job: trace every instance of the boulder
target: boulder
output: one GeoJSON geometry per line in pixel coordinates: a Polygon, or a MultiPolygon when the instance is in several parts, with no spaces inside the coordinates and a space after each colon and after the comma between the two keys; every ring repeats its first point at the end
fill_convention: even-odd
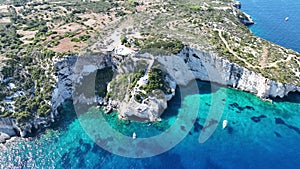
{"type": "Polygon", "coordinates": [[[2,133],[6,134],[11,137],[11,136],[15,136],[17,134],[14,129],[14,125],[13,121],[9,118],[0,118],[0,133],[2,133]]]}

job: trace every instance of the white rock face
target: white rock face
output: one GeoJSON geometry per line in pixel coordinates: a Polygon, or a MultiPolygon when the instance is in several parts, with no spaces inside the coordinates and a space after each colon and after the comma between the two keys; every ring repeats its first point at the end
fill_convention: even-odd
{"type": "Polygon", "coordinates": [[[122,117],[128,118],[132,120],[139,121],[143,121],[147,120],[152,121],[156,121],[167,107],[167,100],[164,98],[152,97],[150,97],[146,99],[147,103],[140,103],[136,102],[133,98],[128,102],[121,102],[119,106],[119,112],[118,112],[121,116],[122,117]]]}
{"type": "Polygon", "coordinates": [[[73,68],[76,61],[76,57],[69,57],[64,60],[57,63],[58,72],[57,77],[57,82],[56,87],[53,91],[52,96],[52,109],[51,118],[54,119],[58,114],[57,108],[67,99],[69,99],[72,97],[73,87],[72,89],[73,81],[72,77],[73,73],[73,68]]]}
{"type": "MultiPolygon", "coordinates": [[[[182,60],[187,64],[189,68],[193,73],[196,79],[213,82],[239,89],[245,91],[255,94],[259,97],[263,98],[276,97],[282,97],[286,96],[290,92],[300,92],[300,87],[290,84],[283,84],[279,82],[272,81],[266,78],[259,74],[242,67],[234,63],[230,63],[229,61],[211,53],[207,53],[197,50],[186,47],[179,55],[182,60]]],[[[187,79],[184,76],[183,79],[187,79]]]]}
{"type": "MultiPolygon", "coordinates": [[[[192,73],[188,73],[190,72],[189,68],[190,69],[180,57],[174,56],[160,56],[156,58],[161,65],[165,68],[167,72],[171,77],[171,78],[175,80],[176,81],[172,82],[171,83],[174,88],[174,84],[181,85],[187,85],[191,80],[195,79],[195,77],[192,73]]],[[[201,73],[200,71],[199,73],[201,73]]]]}
{"type": "Polygon", "coordinates": [[[9,118],[0,118],[0,133],[4,133],[11,137],[12,136],[16,135],[15,131],[14,130],[14,125],[13,121],[9,118]]]}
{"type": "Polygon", "coordinates": [[[0,143],[4,143],[13,136],[14,136],[18,133],[15,132],[15,129],[17,129],[15,126],[13,121],[9,118],[0,118],[0,143]]]}
{"type": "MultiPolygon", "coordinates": [[[[259,74],[242,67],[218,56],[212,53],[204,52],[186,47],[176,56],[160,56],[156,58],[165,68],[171,78],[167,79],[172,89],[172,94],[161,97],[149,97],[146,104],[137,103],[133,98],[127,103],[120,103],[119,108],[123,111],[118,111],[122,117],[134,116],[151,121],[157,120],[161,114],[167,107],[167,101],[174,97],[176,85],[187,85],[191,80],[196,79],[213,82],[228,86],[252,93],[262,98],[277,97],[284,97],[290,92],[300,92],[300,87],[290,84],[284,84],[274,81],[268,79],[259,74]]],[[[49,121],[54,119],[58,114],[57,108],[68,99],[73,99],[74,103],[83,103],[90,105],[97,100],[94,96],[83,95],[80,93],[74,98],[74,83],[79,83],[83,77],[97,70],[113,65],[110,56],[105,56],[95,56],[84,58],[78,61],[76,57],[69,57],[64,60],[57,63],[58,72],[57,79],[57,85],[53,92],[52,99],[52,112],[50,117],[36,119],[28,123],[25,127],[19,128],[11,118],[0,118],[0,142],[4,142],[8,138],[17,134],[15,131],[16,129],[23,138],[26,134],[33,126],[36,127],[42,125],[46,126],[49,121]]],[[[1,75],[0,80],[4,81],[1,75]]]]}
{"type": "MultiPolygon", "coordinates": [[[[132,98],[128,103],[119,103],[119,114],[124,117],[135,116],[143,119],[147,119],[151,121],[155,121],[167,107],[167,101],[174,97],[176,85],[187,85],[191,80],[196,79],[213,82],[250,92],[262,98],[277,97],[283,97],[290,92],[300,91],[300,87],[294,86],[296,85],[284,84],[269,80],[258,74],[249,70],[211,53],[204,52],[186,47],[182,51],[178,56],[162,56],[156,57],[157,61],[161,63],[167,71],[171,78],[168,81],[170,85],[174,90],[171,95],[167,95],[163,98],[151,97],[148,100],[147,104],[141,104],[136,102],[132,98]]],[[[84,59],[79,61],[71,57],[64,61],[59,63],[58,68],[58,80],[56,89],[53,92],[52,106],[53,110],[52,119],[57,115],[57,108],[67,99],[72,99],[76,103],[85,103],[89,105],[95,101],[95,98],[80,94],[74,98],[73,93],[74,88],[72,87],[74,82],[79,83],[83,76],[85,76],[94,71],[100,69],[113,65],[109,56],[100,58],[96,56],[88,59],[84,59]]]]}
{"type": "MultiPolygon", "coordinates": [[[[95,72],[98,69],[102,69],[107,67],[112,66],[111,59],[108,55],[89,55],[88,56],[72,57],[73,56],[68,57],[61,61],[57,63],[58,73],[58,78],[56,87],[53,92],[52,97],[52,118],[58,115],[57,109],[64,101],[68,99],[72,99],[74,104],[85,104],[90,105],[96,102],[96,98],[95,95],[90,95],[88,94],[95,93],[94,89],[94,85],[95,81],[91,81],[89,84],[89,88],[85,90],[85,93],[80,93],[76,90],[75,85],[79,85],[81,87],[83,77],[95,72]],[[92,92],[86,91],[86,90],[93,90],[92,92]],[[74,89],[75,91],[76,94],[74,94],[74,89]]],[[[82,86],[85,87],[87,86],[82,86]]]]}

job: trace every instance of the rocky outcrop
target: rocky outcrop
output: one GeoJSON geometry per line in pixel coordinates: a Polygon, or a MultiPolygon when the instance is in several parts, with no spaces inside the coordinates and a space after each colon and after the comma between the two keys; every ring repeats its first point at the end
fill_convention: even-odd
{"type": "MultiPolygon", "coordinates": [[[[226,86],[228,86],[255,94],[261,98],[280,97],[284,97],[290,92],[300,92],[300,87],[290,84],[282,84],[282,83],[270,80],[255,72],[249,70],[238,65],[234,63],[231,63],[227,60],[223,58],[219,57],[215,54],[201,51],[187,47],[186,46],[178,56],[188,65],[189,69],[193,74],[194,78],[205,81],[208,81],[220,84],[226,86]]],[[[182,77],[187,79],[187,76],[182,77]]]]}
{"type": "Polygon", "coordinates": [[[36,117],[26,122],[21,125],[17,123],[14,119],[10,118],[0,118],[0,143],[4,143],[8,139],[13,136],[20,135],[18,136],[24,137],[31,132],[33,128],[37,129],[46,127],[50,126],[50,123],[55,121],[55,119],[59,114],[59,108],[66,100],[75,98],[75,101],[80,101],[85,103],[90,102],[95,102],[95,97],[87,96],[80,96],[74,97],[74,85],[78,82],[85,76],[91,73],[96,71],[97,69],[101,69],[111,65],[109,56],[99,55],[91,55],[87,56],[82,56],[82,58],[77,56],[69,56],[62,59],[63,60],[56,61],[55,65],[58,71],[56,72],[55,77],[57,82],[56,87],[53,91],[52,96],[52,111],[49,117],[36,117]]]}
{"type": "Polygon", "coordinates": [[[58,70],[57,75],[57,83],[56,87],[53,92],[52,97],[52,118],[56,117],[59,113],[58,108],[65,100],[70,99],[73,101],[73,104],[85,104],[90,105],[96,103],[97,99],[95,95],[95,78],[97,70],[112,66],[111,56],[107,55],[97,54],[99,55],[86,55],[78,57],[79,56],[72,56],[64,58],[64,60],[57,62],[56,66],[58,70]],[[86,80],[83,80],[85,77],[90,75],[92,74],[94,78],[93,78],[91,82],[89,78],[86,82],[86,80]]]}
{"type": "Polygon", "coordinates": [[[240,22],[247,26],[254,24],[254,22],[250,15],[249,15],[244,12],[242,14],[238,15],[238,20],[239,18],[240,22]]]}
{"type": "Polygon", "coordinates": [[[241,2],[237,1],[235,2],[233,2],[232,6],[238,9],[242,8],[241,7],[241,2]]]}
{"type": "MultiPolygon", "coordinates": [[[[289,84],[284,84],[270,80],[257,73],[249,70],[218,56],[217,54],[201,51],[187,47],[185,47],[178,55],[170,57],[171,56],[159,56],[155,58],[164,68],[166,72],[170,75],[168,82],[172,87],[174,89],[176,85],[186,85],[191,81],[195,79],[217,83],[226,86],[228,86],[255,94],[261,98],[280,97],[284,97],[290,92],[300,91],[300,87],[289,84]]],[[[105,56],[101,62],[96,58],[98,61],[92,59],[87,62],[80,62],[80,64],[75,66],[77,68],[72,70],[63,68],[59,71],[61,78],[57,84],[62,83],[62,87],[58,87],[57,90],[58,95],[53,95],[54,103],[62,103],[66,98],[73,98],[74,103],[85,104],[90,105],[94,103],[96,99],[92,95],[90,96],[85,93],[77,93],[72,97],[72,95],[71,81],[81,84],[82,78],[90,74],[96,70],[104,68],[107,66],[112,66],[113,64],[109,58],[111,56],[105,56]]],[[[167,101],[173,97],[174,93],[171,95],[160,94],[163,96],[158,98],[158,95],[149,97],[141,103],[136,102],[133,97],[127,101],[117,101],[117,105],[112,106],[112,102],[116,103],[116,101],[110,100],[106,102],[107,104],[108,112],[112,110],[112,108],[117,109],[121,118],[137,119],[142,122],[146,120],[153,121],[157,120],[162,113],[167,107],[167,101]]],[[[130,68],[127,65],[126,70],[130,68]]],[[[135,57],[137,60],[139,57],[135,57]]],[[[93,85],[90,82],[89,85],[93,85]]]]}
{"type": "Polygon", "coordinates": [[[72,88],[73,82],[72,75],[74,66],[77,60],[77,56],[69,56],[60,61],[57,62],[55,66],[57,67],[57,71],[58,70],[56,75],[57,79],[56,78],[57,82],[56,87],[53,91],[52,96],[52,109],[51,118],[53,119],[59,114],[58,112],[58,108],[66,99],[70,99],[72,96],[73,86],[72,88]]]}
{"type": "Polygon", "coordinates": [[[138,121],[156,121],[167,107],[167,101],[164,94],[162,92],[161,95],[163,97],[156,97],[158,96],[153,97],[149,97],[142,102],[144,103],[139,103],[132,99],[128,102],[121,102],[119,106],[119,114],[121,118],[127,118],[131,120],[138,121]]]}
{"type": "MultiPolygon", "coordinates": [[[[42,124],[47,124],[49,123],[49,119],[47,117],[41,118],[36,118],[25,123],[24,123],[21,125],[18,123],[13,119],[9,117],[5,117],[7,118],[0,118],[0,143],[5,143],[6,141],[7,140],[14,136],[16,136],[18,135],[22,137],[25,137],[28,132],[31,132],[33,126],[35,126],[37,128],[42,124]]],[[[43,127],[45,127],[44,125],[43,127]]]]}
{"type": "Polygon", "coordinates": [[[254,24],[254,22],[250,15],[246,14],[248,13],[243,12],[239,9],[241,9],[241,2],[237,1],[232,3],[233,10],[233,14],[238,18],[240,22],[247,26],[254,24]]]}
{"type": "MultiPolygon", "coordinates": [[[[119,91],[117,90],[126,90],[126,93],[124,99],[119,99],[123,96],[113,97],[114,101],[118,102],[118,106],[115,106],[119,114],[119,118],[123,118],[132,120],[137,121],[157,121],[161,115],[167,107],[167,103],[175,94],[176,83],[167,73],[164,69],[164,65],[160,65],[156,60],[155,57],[149,54],[138,54],[133,57],[124,59],[122,62],[118,63],[117,70],[118,74],[116,78],[117,79],[125,74],[134,74],[142,70],[144,71],[142,75],[139,79],[136,79],[136,83],[128,83],[129,86],[133,85],[129,91],[126,86],[122,89],[115,86],[115,84],[112,88],[110,84],[108,87],[108,92],[114,93],[119,91]],[[161,81],[162,88],[157,88],[151,91],[147,91],[142,87],[149,85],[150,81],[149,77],[154,69],[159,69],[163,75],[159,77],[161,81]]],[[[110,106],[111,104],[107,105],[110,106]]]]}
{"type": "MultiPolygon", "coordinates": [[[[139,121],[155,121],[159,120],[161,115],[165,110],[167,107],[167,102],[172,99],[172,98],[175,94],[176,82],[169,77],[166,77],[164,80],[168,85],[170,87],[171,93],[169,94],[164,93],[162,90],[155,90],[150,94],[148,94],[148,97],[144,99],[141,103],[137,102],[132,96],[129,100],[130,101],[120,101],[118,108],[118,112],[121,118],[129,118],[130,120],[139,121]]],[[[133,95],[132,92],[131,95],[133,95]]]]}
{"type": "MultiPolygon", "coordinates": [[[[185,47],[177,56],[159,56],[155,58],[163,67],[169,76],[166,80],[172,89],[172,94],[168,95],[162,93],[158,93],[149,97],[141,103],[136,102],[133,98],[126,102],[116,102],[111,100],[107,101],[103,105],[111,106],[115,109],[121,110],[119,114],[121,118],[137,118],[143,121],[153,121],[158,120],[163,111],[167,108],[167,101],[171,99],[174,95],[176,85],[187,85],[191,80],[198,79],[204,81],[208,81],[231,87],[256,94],[259,98],[266,98],[283,97],[292,92],[300,92],[300,87],[290,84],[284,84],[274,81],[268,79],[259,74],[249,70],[218,56],[217,54],[202,51],[188,47],[185,47]]],[[[14,120],[9,118],[0,118],[0,142],[3,143],[8,139],[13,136],[19,135],[23,137],[34,127],[36,128],[49,126],[49,123],[55,119],[59,114],[58,110],[60,105],[68,99],[72,99],[75,104],[80,104],[91,105],[97,103],[97,99],[94,92],[81,92],[73,86],[86,89],[95,90],[93,81],[83,84],[82,79],[89,75],[94,73],[99,69],[114,66],[111,56],[107,55],[94,55],[80,60],[75,56],[68,57],[63,60],[57,62],[56,67],[58,68],[57,75],[57,84],[52,96],[52,107],[53,111],[50,117],[41,117],[33,120],[20,127],[16,124],[14,120]]]]}
{"type": "Polygon", "coordinates": [[[17,134],[15,130],[16,130],[16,127],[13,121],[9,118],[0,118],[0,143],[5,143],[6,141],[7,140],[11,138],[9,137],[15,136],[17,134]]]}

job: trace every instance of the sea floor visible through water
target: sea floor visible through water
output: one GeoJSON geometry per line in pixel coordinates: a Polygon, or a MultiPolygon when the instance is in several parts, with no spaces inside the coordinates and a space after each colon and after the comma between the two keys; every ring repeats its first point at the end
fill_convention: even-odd
{"type": "MultiPolygon", "coordinates": [[[[136,131],[137,137],[144,138],[161,134],[175,123],[179,114],[191,113],[195,107],[199,107],[195,122],[182,141],[170,150],[162,154],[148,158],[128,158],[113,154],[98,146],[93,139],[93,133],[86,132],[86,126],[97,126],[98,121],[94,119],[102,112],[95,108],[78,118],[70,102],[65,104],[62,113],[61,120],[52,127],[34,137],[25,139],[15,138],[15,141],[5,145],[6,149],[0,150],[0,168],[102,168],[106,169],[119,168],[141,168],[149,169],[166,168],[179,169],[183,168],[190,169],[245,169],[249,168],[266,169],[276,169],[299,168],[300,164],[300,93],[293,93],[284,99],[277,99],[272,103],[262,101],[253,94],[222,87],[212,93],[210,83],[198,82],[200,92],[182,98],[178,95],[169,103],[169,107],[163,115],[163,123],[152,124],[118,121],[115,113],[105,116],[112,128],[129,137],[136,131]],[[204,143],[199,143],[199,137],[206,125],[205,121],[208,115],[215,110],[213,99],[221,100],[220,110],[215,113],[219,119],[215,131],[204,143]],[[222,122],[226,118],[229,122],[226,128],[222,130],[222,122]]],[[[299,29],[300,1],[283,0],[279,1],[267,0],[262,1],[252,0],[242,0],[242,10],[251,15],[256,23],[249,28],[255,35],[300,52],[300,34],[299,29]],[[283,20],[289,16],[289,21],[283,20]]],[[[102,131],[94,131],[98,134],[102,131]]]]}
{"type": "MultiPolygon", "coordinates": [[[[48,129],[37,137],[29,139],[18,139],[12,143],[6,145],[8,149],[0,151],[0,168],[148,168],[187,168],[204,169],[208,168],[229,169],[254,168],[283,168],[297,168],[300,164],[300,114],[300,96],[297,92],[284,99],[277,99],[272,103],[263,101],[252,94],[228,88],[220,87],[215,91],[211,91],[211,84],[206,82],[197,82],[200,92],[188,95],[183,98],[178,94],[170,101],[169,106],[162,117],[163,121],[155,124],[120,121],[114,113],[103,116],[112,128],[131,138],[133,131],[140,137],[145,138],[161,134],[173,125],[179,117],[197,109],[197,119],[182,141],[170,150],[158,155],[147,158],[128,158],[113,154],[95,144],[93,133],[100,135],[105,131],[97,128],[92,132],[87,131],[86,125],[91,127],[100,125],[95,117],[104,112],[95,108],[77,118],[70,103],[64,105],[64,118],[52,129],[48,129]],[[220,118],[212,135],[203,143],[199,143],[199,137],[207,125],[205,121],[209,114],[216,110],[214,106],[214,100],[220,100],[222,106],[218,105],[218,114],[220,118]],[[229,122],[226,128],[222,130],[222,122],[226,118],[229,122]]],[[[106,143],[110,146],[110,139],[106,143]]],[[[111,146],[119,146],[112,143],[111,146]]]]}

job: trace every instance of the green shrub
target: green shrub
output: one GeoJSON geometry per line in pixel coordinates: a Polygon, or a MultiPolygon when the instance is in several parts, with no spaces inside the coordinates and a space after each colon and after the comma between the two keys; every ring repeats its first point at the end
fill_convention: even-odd
{"type": "Polygon", "coordinates": [[[135,101],[139,102],[137,103],[142,103],[142,98],[140,94],[135,94],[134,97],[135,101]]]}
{"type": "Polygon", "coordinates": [[[73,38],[72,37],[71,42],[80,42],[80,39],[78,38],[73,38]]]}
{"type": "Polygon", "coordinates": [[[86,41],[92,36],[88,35],[83,35],[78,38],[82,41],[86,41]]]}
{"type": "Polygon", "coordinates": [[[40,105],[37,110],[37,113],[38,115],[43,117],[48,116],[51,111],[51,107],[47,104],[42,104],[44,105],[40,105]]]}

